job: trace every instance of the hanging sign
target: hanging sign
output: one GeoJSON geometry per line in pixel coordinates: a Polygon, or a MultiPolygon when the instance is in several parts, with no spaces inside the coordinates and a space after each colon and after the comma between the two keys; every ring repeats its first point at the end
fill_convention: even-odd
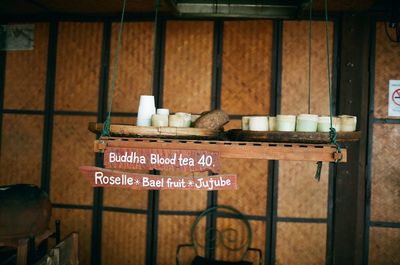
{"type": "Polygon", "coordinates": [[[104,156],[104,164],[105,168],[122,169],[151,170],[180,171],[193,172],[210,171],[216,173],[220,172],[220,164],[219,153],[200,150],[183,150],[161,149],[135,148],[110,148],[112,147],[106,149],[104,156]]]}
{"type": "Polygon", "coordinates": [[[388,116],[396,117],[400,117],[400,80],[390,80],[389,83],[389,95],[388,112],[388,116]]]}
{"type": "Polygon", "coordinates": [[[80,166],[80,171],[94,187],[116,187],[129,188],[137,190],[167,190],[165,189],[174,190],[233,190],[237,189],[237,177],[235,174],[217,175],[200,177],[188,176],[167,176],[144,174],[117,171],[113,170],[90,166],[80,166]]]}

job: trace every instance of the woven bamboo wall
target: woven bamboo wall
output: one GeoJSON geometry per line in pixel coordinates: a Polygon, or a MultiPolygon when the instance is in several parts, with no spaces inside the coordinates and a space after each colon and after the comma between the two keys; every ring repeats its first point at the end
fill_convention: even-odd
{"type": "Polygon", "coordinates": [[[300,265],[316,265],[325,264],[326,234],[326,224],[313,224],[291,223],[278,223],[277,233],[276,254],[276,263],[274,264],[281,265],[293,264],[300,265]]]}
{"type": "Polygon", "coordinates": [[[0,169],[0,185],[22,183],[36,184],[40,186],[41,180],[41,165],[42,161],[41,157],[43,132],[43,117],[38,115],[22,115],[4,114],[3,119],[1,138],[0,169]]]}
{"type": "Polygon", "coordinates": [[[234,190],[218,191],[218,203],[221,204],[232,205],[245,214],[252,215],[260,215],[262,216],[266,214],[267,188],[268,170],[268,162],[263,160],[232,159],[221,159],[222,173],[232,173],[237,174],[238,182],[238,189],[234,190]]]}
{"type": "Polygon", "coordinates": [[[374,228],[376,227],[370,229],[369,252],[369,264],[378,265],[396,264],[400,264],[399,245],[400,247],[400,229],[396,228],[374,228]]]}
{"type": "Polygon", "coordinates": [[[167,21],[165,52],[164,79],[164,107],[169,108],[171,112],[182,112],[200,113],[210,109],[211,105],[212,58],[213,40],[213,23],[200,21],[167,21]]]}
{"type": "Polygon", "coordinates": [[[400,49],[398,48],[398,44],[390,42],[385,32],[385,23],[381,22],[376,24],[376,43],[375,70],[375,83],[374,106],[374,116],[378,118],[384,118],[388,117],[388,94],[389,80],[393,79],[398,80],[399,78],[399,68],[398,63],[400,60],[400,49]]]}
{"type": "Polygon", "coordinates": [[[61,238],[63,238],[72,232],[79,232],[79,258],[80,264],[90,264],[91,239],[91,235],[92,223],[91,225],[92,217],[92,210],[63,209],[53,208],[52,213],[51,223],[51,227],[54,227],[55,220],[61,220],[61,238]]]}
{"type": "Polygon", "coordinates": [[[134,214],[111,212],[104,212],[103,215],[102,246],[102,264],[108,265],[121,264],[145,264],[146,238],[146,222],[147,216],[140,214],[134,214]]]}
{"type": "Polygon", "coordinates": [[[55,107],[56,110],[62,110],[97,111],[100,78],[99,74],[100,72],[102,37],[102,23],[59,23],[58,34],[57,59],[56,76],[55,107]]]}
{"type": "Polygon", "coordinates": [[[272,21],[254,20],[250,21],[230,21],[224,23],[223,58],[222,83],[222,94],[221,103],[222,109],[230,114],[265,114],[269,113],[271,85],[272,45],[272,21]]]}
{"type": "MultiPolygon", "coordinates": [[[[281,110],[281,114],[296,114],[308,112],[308,62],[309,58],[308,53],[308,21],[285,21],[283,25],[283,40],[282,63],[282,87],[281,110]]],[[[327,58],[325,45],[325,22],[312,22],[312,29],[313,34],[312,41],[312,51],[311,55],[312,65],[311,94],[311,113],[322,115],[329,115],[329,104],[327,62],[327,58]]],[[[329,23],[330,53],[330,61],[332,64],[333,30],[333,23],[329,23]]]]}
{"type": "Polygon", "coordinates": [[[4,108],[9,109],[40,110],[44,110],[45,90],[45,86],[47,70],[47,55],[48,35],[49,27],[47,23],[40,23],[35,24],[34,43],[34,49],[27,51],[10,51],[6,52],[6,70],[5,77],[4,100],[4,108]]]}
{"type": "MultiPolygon", "coordinates": [[[[145,95],[152,94],[151,80],[153,71],[152,66],[152,59],[154,27],[153,23],[149,22],[137,22],[133,23],[125,23],[123,29],[123,36],[119,54],[117,69],[117,76],[115,84],[115,91],[113,99],[113,112],[137,112],[140,95],[145,95]]],[[[111,85],[113,77],[114,66],[116,58],[116,51],[119,27],[118,23],[112,24],[112,36],[110,56],[109,81],[109,94],[111,94],[111,85]]]]}
{"type": "Polygon", "coordinates": [[[52,154],[51,183],[50,195],[52,202],[57,203],[84,204],[92,204],[93,196],[92,187],[88,182],[79,172],[78,167],[84,165],[94,165],[93,143],[95,139],[95,135],[87,131],[87,126],[88,122],[93,120],[93,118],[83,116],[79,117],[73,116],[56,116],[54,120],[53,135],[52,154]]]}

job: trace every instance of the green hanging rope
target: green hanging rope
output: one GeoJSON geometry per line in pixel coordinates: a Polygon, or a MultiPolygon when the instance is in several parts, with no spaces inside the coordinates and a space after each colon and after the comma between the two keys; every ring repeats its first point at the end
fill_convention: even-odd
{"type": "MultiPolygon", "coordinates": [[[[337,163],[341,161],[342,159],[341,147],[339,143],[337,143],[337,136],[335,128],[333,128],[333,119],[332,115],[333,111],[332,100],[332,96],[331,75],[330,54],[329,39],[328,16],[328,5],[327,0],[324,0],[325,18],[325,29],[326,45],[327,63],[328,81],[328,85],[330,116],[330,130],[329,135],[330,143],[336,146],[337,153],[339,153],[341,157],[334,162],[337,163]]],[[[322,167],[322,162],[318,160],[317,165],[317,169],[316,173],[315,178],[319,182],[320,178],[322,167]]]]}
{"type": "Polygon", "coordinates": [[[117,72],[117,68],[119,55],[119,51],[121,44],[123,28],[124,17],[125,13],[126,3],[127,0],[124,0],[123,5],[121,16],[119,31],[117,44],[115,61],[113,67],[113,76],[111,86],[111,94],[109,98],[109,108],[107,118],[103,125],[102,131],[101,133],[101,137],[105,136],[109,136],[110,134],[111,115],[113,98],[115,89],[115,84],[117,72]]]}

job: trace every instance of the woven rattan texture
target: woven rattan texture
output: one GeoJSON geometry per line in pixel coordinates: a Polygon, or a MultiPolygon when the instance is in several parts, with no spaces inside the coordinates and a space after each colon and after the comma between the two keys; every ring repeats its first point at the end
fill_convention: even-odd
{"type": "Polygon", "coordinates": [[[237,190],[225,190],[218,192],[218,203],[223,204],[232,205],[244,214],[255,215],[265,215],[266,213],[268,166],[268,161],[262,160],[232,159],[222,159],[221,162],[222,172],[227,173],[232,173],[237,174],[238,186],[237,190]]]}
{"type": "Polygon", "coordinates": [[[289,223],[278,223],[277,230],[276,257],[276,263],[274,264],[281,265],[293,264],[300,265],[316,265],[325,264],[326,242],[326,224],[311,224],[289,223]]]}
{"type": "Polygon", "coordinates": [[[400,156],[400,125],[396,124],[374,124],[373,129],[372,167],[371,194],[371,220],[376,221],[387,221],[400,222],[400,167],[398,160],[400,156]]]}
{"type": "Polygon", "coordinates": [[[369,251],[369,259],[368,264],[379,265],[396,264],[400,264],[399,245],[400,247],[400,229],[396,228],[381,228],[374,227],[370,228],[369,251]]]}
{"type": "MultiPolygon", "coordinates": [[[[119,61],[117,67],[117,75],[115,85],[115,91],[113,99],[113,103],[112,112],[137,112],[139,103],[140,95],[150,95],[154,92],[151,86],[152,72],[153,74],[152,64],[154,23],[147,22],[124,23],[122,42],[119,52],[119,61]]],[[[116,51],[119,27],[118,23],[112,24],[112,36],[110,56],[109,81],[109,96],[111,93],[111,84],[113,77],[113,69],[116,58],[116,51]]]]}
{"type": "MultiPolygon", "coordinates": [[[[190,211],[200,211],[206,208],[207,198],[207,191],[203,191],[181,190],[164,190],[160,192],[160,210],[190,211]]],[[[168,172],[164,171],[160,174],[167,176],[190,176],[194,175],[196,177],[207,176],[206,172],[201,173],[197,173],[173,172],[168,172]]]]}
{"type": "Polygon", "coordinates": [[[146,242],[146,226],[147,214],[132,214],[112,212],[103,212],[102,248],[102,264],[108,265],[119,264],[145,264],[146,242]]]}
{"type": "MultiPolygon", "coordinates": [[[[394,43],[390,41],[386,35],[385,30],[385,22],[380,22],[376,24],[376,47],[375,66],[374,109],[374,116],[378,118],[384,118],[388,117],[388,92],[389,80],[393,79],[398,80],[399,78],[399,67],[398,63],[400,60],[400,51],[398,43],[394,43]]],[[[393,33],[393,29],[388,29],[389,32],[393,33]]]]}
{"type": "MultiPolygon", "coordinates": [[[[157,264],[161,264],[165,265],[170,264],[175,264],[175,253],[177,248],[179,244],[183,244],[190,243],[190,239],[191,227],[195,219],[195,216],[175,216],[159,215],[158,232],[158,252],[157,257],[158,261],[157,264]]],[[[193,249],[189,248],[184,248],[180,251],[180,255],[181,264],[189,264],[194,257],[194,253],[193,249]]]]}
{"type": "MultiPolygon", "coordinates": [[[[308,112],[308,62],[309,58],[308,53],[308,21],[285,21],[283,25],[282,78],[282,87],[281,110],[281,114],[296,114],[308,112]]],[[[329,115],[329,102],[327,64],[327,60],[325,44],[325,22],[313,22],[312,55],[311,54],[312,64],[311,101],[311,114],[329,115]]],[[[333,23],[329,23],[330,41],[330,50],[332,55],[333,33],[333,23]]]]}
{"type": "Polygon", "coordinates": [[[65,22],[59,24],[57,46],[56,88],[55,93],[55,110],[64,110],[97,111],[100,78],[99,75],[100,71],[103,23],[85,23],[65,22]]]}
{"type": "Polygon", "coordinates": [[[42,147],[43,131],[43,117],[35,115],[23,115],[3,114],[3,120],[1,137],[0,174],[0,185],[8,184],[25,183],[34,184],[40,186],[41,180],[42,147]]]}
{"type": "Polygon", "coordinates": [[[265,114],[269,113],[271,82],[272,39],[272,21],[264,20],[252,20],[250,21],[230,21],[224,23],[223,58],[222,83],[222,97],[221,99],[222,109],[230,114],[265,114]]]}
{"type": "MultiPolygon", "coordinates": [[[[79,232],[79,254],[79,264],[86,265],[90,265],[91,241],[92,217],[92,211],[90,210],[66,209],[54,208],[52,209],[51,226],[54,230],[54,223],[56,219],[61,220],[61,238],[65,238],[69,234],[72,232],[79,232]]],[[[50,242],[55,240],[49,240],[50,242]]]]}
{"type": "Polygon", "coordinates": [[[168,108],[173,112],[181,111],[185,112],[200,113],[210,109],[211,105],[211,89],[212,67],[213,35],[213,23],[200,21],[167,21],[165,52],[164,81],[164,107],[168,108]]]}
{"type": "Polygon", "coordinates": [[[328,186],[328,178],[329,164],[324,162],[320,182],[317,182],[314,178],[316,170],[316,164],[312,162],[286,161],[279,161],[279,168],[278,195],[278,217],[298,217],[321,218],[325,218],[327,214],[328,186]]]}
{"type": "Polygon", "coordinates": [[[94,165],[93,143],[95,139],[95,135],[87,130],[88,121],[92,121],[93,117],[81,116],[56,116],[54,119],[52,153],[51,176],[51,187],[50,194],[52,202],[57,203],[86,204],[91,204],[93,199],[93,191],[92,186],[79,172],[78,167],[84,165],[94,165]]]}
{"type": "Polygon", "coordinates": [[[48,35],[49,27],[47,23],[35,23],[34,40],[34,49],[25,51],[10,51],[6,52],[6,62],[4,96],[4,109],[23,109],[44,110],[45,91],[47,68],[48,35]]]}

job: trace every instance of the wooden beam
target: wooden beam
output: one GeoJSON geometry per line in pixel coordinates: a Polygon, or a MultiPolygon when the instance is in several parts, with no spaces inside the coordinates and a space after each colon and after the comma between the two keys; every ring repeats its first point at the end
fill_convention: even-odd
{"type": "MultiPolygon", "coordinates": [[[[107,147],[118,148],[141,148],[164,149],[193,150],[202,150],[219,153],[220,157],[227,158],[241,158],[254,159],[277,160],[317,161],[328,162],[333,162],[339,159],[335,145],[323,144],[305,144],[283,143],[249,142],[216,141],[184,140],[175,140],[144,138],[130,138],[108,137],[104,137],[95,141],[95,152],[103,152],[107,147]]],[[[342,158],[341,162],[347,162],[347,150],[342,148],[342,158]]]]}

